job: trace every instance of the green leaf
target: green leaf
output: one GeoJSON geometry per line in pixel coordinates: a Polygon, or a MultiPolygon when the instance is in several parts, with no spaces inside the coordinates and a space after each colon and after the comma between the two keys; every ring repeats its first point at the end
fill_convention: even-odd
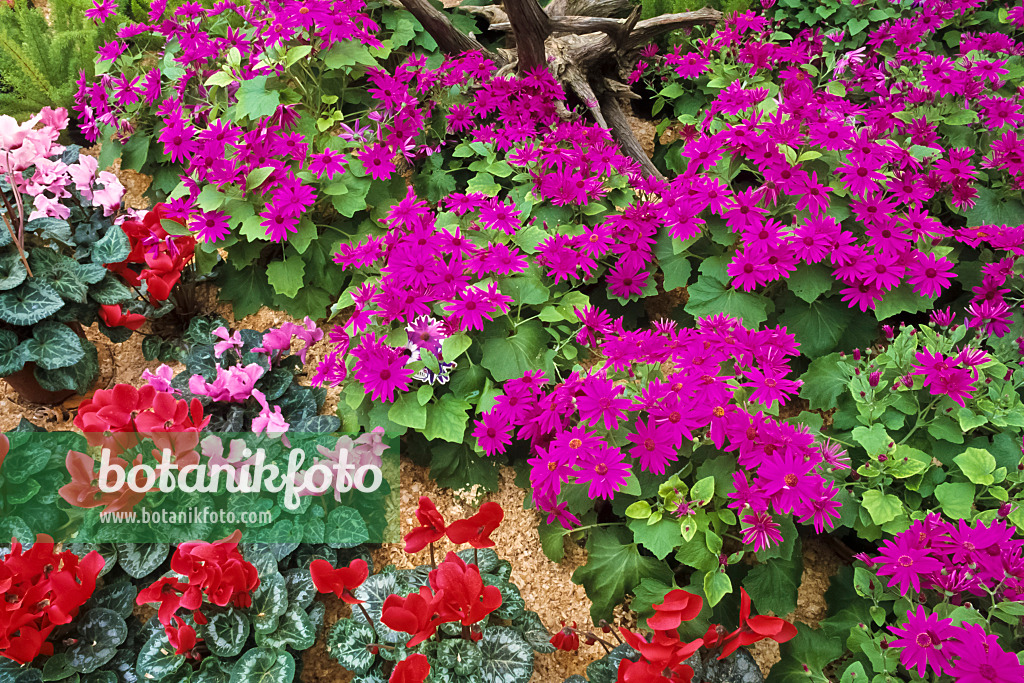
{"type": "Polygon", "coordinates": [[[827,300],[820,300],[806,305],[798,301],[794,301],[786,307],[783,313],[779,315],[779,320],[799,341],[799,351],[808,358],[817,358],[833,350],[842,341],[844,334],[854,315],[845,305],[827,300]]]}
{"type": "Polygon", "coordinates": [[[113,274],[109,272],[99,283],[90,287],[88,292],[89,298],[93,299],[96,303],[103,305],[117,305],[133,299],[133,292],[113,274]]]}
{"type": "Polygon", "coordinates": [[[276,629],[279,617],[286,611],[288,605],[286,584],[283,577],[279,573],[268,576],[262,576],[260,585],[252,595],[252,604],[248,611],[251,616],[253,627],[257,633],[269,633],[276,629]]]}
{"type": "Polygon", "coordinates": [[[688,288],[689,299],[683,310],[695,317],[700,318],[721,313],[740,318],[747,327],[755,328],[767,319],[767,312],[770,301],[762,296],[737,291],[729,284],[721,281],[717,277],[701,273],[696,283],[688,288]]]}
{"type": "Polygon", "coordinates": [[[937,297],[922,297],[909,285],[905,283],[885,293],[883,297],[875,306],[875,316],[878,321],[882,321],[890,317],[904,313],[917,313],[931,310],[937,297]]]}
{"type": "Polygon", "coordinates": [[[23,356],[26,361],[33,361],[40,367],[46,370],[51,370],[67,367],[80,362],[84,357],[85,353],[80,342],[80,338],[65,324],[52,321],[45,321],[34,326],[32,332],[33,336],[29,339],[22,343],[23,356]]]}
{"type": "Polygon", "coordinates": [[[853,429],[851,434],[854,440],[858,443],[866,450],[869,455],[877,455],[887,453],[892,442],[891,438],[881,424],[876,423],[869,428],[863,426],[859,426],[853,429]]]}
{"type": "Polygon", "coordinates": [[[83,351],[83,358],[78,362],[70,366],[52,370],[48,370],[38,367],[34,370],[34,376],[43,388],[49,391],[73,390],[80,394],[85,394],[91,387],[99,372],[98,354],[95,346],[89,340],[79,339],[79,343],[83,351]]]}
{"type": "Polygon", "coordinates": [[[663,287],[666,292],[680,287],[684,287],[688,284],[692,269],[690,262],[685,254],[675,254],[673,239],[666,230],[663,230],[659,235],[655,251],[658,263],[664,275],[663,287]]]}
{"type": "Polygon", "coordinates": [[[226,612],[218,612],[208,615],[208,623],[200,627],[200,635],[212,653],[220,657],[234,657],[241,652],[249,635],[250,629],[249,620],[238,610],[228,607],[226,612]]]}
{"type": "Polygon", "coordinates": [[[634,540],[642,545],[660,560],[668,556],[683,540],[680,533],[680,523],[674,519],[664,519],[654,524],[648,524],[646,519],[632,519],[628,525],[633,532],[634,540]]]}
{"type": "Polygon", "coordinates": [[[338,620],[329,633],[326,645],[328,653],[336,659],[344,668],[357,674],[363,674],[369,671],[376,657],[369,651],[368,646],[377,642],[377,638],[370,626],[363,622],[349,618],[338,620]]]}
{"type": "Polygon", "coordinates": [[[68,661],[71,667],[82,673],[89,673],[95,671],[110,661],[115,655],[119,646],[124,642],[128,634],[128,628],[122,616],[110,609],[100,608],[93,608],[78,620],[79,639],[67,650],[68,661]]]}
{"type": "Polygon", "coordinates": [[[154,633],[140,649],[136,663],[136,669],[151,676],[146,680],[158,680],[169,676],[177,671],[185,661],[184,655],[178,655],[168,641],[164,630],[160,629],[154,633]]]}
{"type": "Polygon", "coordinates": [[[146,577],[157,569],[168,556],[169,548],[167,544],[151,543],[122,543],[115,545],[119,564],[124,571],[133,578],[140,579],[146,577]]]}
{"type": "Polygon", "coordinates": [[[875,489],[871,489],[864,492],[862,502],[875,524],[882,525],[897,518],[903,511],[903,505],[899,498],[892,494],[885,494],[875,489]]]}
{"type": "Polygon", "coordinates": [[[849,21],[847,25],[850,36],[856,36],[861,32],[869,25],[869,21],[867,19],[855,18],[849,21]]]}
{"type": "Polygon", "coordinates": [[[479,645],[483,660],[480,670],[483,683],[528,683],[533,673],[534,654],[532,648],[520,635],[510,628],[498,626],[485,629],[479,645]]]}
{"type": "Polygon", "coordinates": [[[759,613],[771,612],[778,616],[789,614],[796,609],[799,584],[801,580],[803,571],[801,550],[797,547],[789,559],[776,558],[753,567],[743,580],[743,586],[751,597],[754,605],[759,613]]]}
{"type": "Polygon", "coordinates": [[[236,663],[231,672],[230,683],[293,683],[295,675],[295,663],[292,655],[284,651],[271,648],[257,647],[246,651],[236,663]]]}
{"type": "Polygon", "coordinates": [[[899,479],[908,478],[925,471],[931,464],[931,457],[919,450],[902,444],[896,446],[894,455],[885,471],[889,475],[899,479]]]}
{"type": "Polygon", "coordinates": [[[640,500],[635,502],[628,506],[625,512],[626,516],[632,519],[645,520],[651,516],[652,509],[650,503],[644,500],[640,500]]]}
{"type": "Polygon", "coordinates": [[[268,75],[260,75],[242,82],[236,94],[237,102],[235,113],[237,117],[246,117],[254,122],[261,118],[274,114],[280,102],[280,92],[275,89],[268,90],[266,86],[268,75]]]}
{"type": "Polygon", "coordinates": [[[955,520],[970,519],[972,507],[975,499],[975,484],[964,482],[951,483],[947,482],[938,485],[935,489],[934,495],[941,505],[943,513],[948,517],[955,520]]]}
{"type": "Polygon", "coordinates": [[[455,360],[471,347],[472,341],[470,337],[464,333],[460,332],[446,338],[442,342],[442,360],[445,362],[451,362],[455,360]]]}
{"type": "Polygon", "coordinates": [[[255,313],[267,302],[271,300],[274,294],[273,288],[269,285],[265,269],[254,267],[244,267],[240,270],[236,269],[229,260],[224,266],[219,279],[221,284],[220,299],[233,302],[234,316],[238,319],[255,313]]]}
{"type": "Polygon", "coordinates": [[[289,647],[301,651],[306,650],[313,646],[316,639],[316,627],[305,610],[297,604],[291,604],[279,620],[278,628],[272,633],[263,637],[259,645],[264,645],[278,649],[289,647]]]}
{"type": "Polygon", "coordinates": [[[297,295],[304,282],[305,268],[305,261],[296,255],[291,258],[273,261],[267,265],[267,276],[268,282],[277,293],[289,297],[293,297],[297,295]]]}
{"type": "Polygon", "coordinates": [[[996,460],[988,450],[971,447],[953,459],[967,478],[973,483],[986,486],[992,484],[995,479],[992,474],[996,467],[996,460]]]}
{"type": "Polygon", "coordinates": [[[982,186],[977,188],[978,195],[972,208],[966,211],[967,225],[971,227],[983,225],[1018,225],[1024,212],[1024,204],[1014,198],[1003,197],[997,192],[986,187],[982,186]]]}
{"type": "Polygon", "coordinates": [[[808,400],[810,408],[826,410],[836,407],[838,397],[848,390],[849,378],[845,372],[838,367],[839,353],[834,353],[812,360],[808,369],[800,378],[803,383],[800,390],[800,396],[808,400]]]}
{"type": "Polygon", "coordinates": [[[419,430],[425,428],[427,416],[427,409],[419,401],[416,393],[406,392],[399,395],[388,412],[388,418],[397,424],[419,430]]]}
{"type": "Polygon", "coordinates": [[[90,252],[93,263],[105,264],[119,263],[125,261],[131,253],[131,247],[128,237],[119,226],[110,226],[102,237],[93,244],[90,252]]]}
{"type": "Polygon", "coordinates": [[[625,595],[640,583],[642,579],[649,577],[668,583],[672,583],[672,573],[665,562],[641,555],[636,543],[630,542],[630,533],[625,527],[596,528],[588,539],[586,546],[588,553],[587,565],[577,568],[572,577],[573,582],[584,587],[592,602],[591,614],[595,622],[603,618],[610,619],[613,607],[621,602],[625,595]]]}
{"type": "Polygon", "coordinates": [[[813,264],[799,266],[786,280],[786,285],[795,295],[808,304],[815,302],[819,296],[830,290],[835,283],[835,277],[829,269],[819,264],[813,264]]]}
{"type": "Polygon", "coordinates": [[[423,429],[423,436],[430,440],[439,439],[454,443],[462,443],[469,415],[467,411],[471,409],[471,404],[456,398],[451,394],[443,394],[438,402],[430,404],[427,408],[426,423],[423,429]]]}
{"type": "Polygon", "coordinates": [[[0,376],[6,376],[14,373],[22,369],[25,361],[22,350],[17,336],[12,330],[0,329],[0,376]]]}
{"type": "Polygon", "coordinates": [[[501,382],[520,377],[527,371],[537,369],[544,344],[545,333],[540,322],[533,320],[519,325],[513,335],[487,339],[484,345],[481,365],[490,371],[495,380],[501,382]]]}
{"type": "Polygon", "coordinates": [[[705,573],[703,583],[704,591],[707,598],[709,606],[713,607],[720,602],[722,598],[732,592],[732,583],[730,577],[724,572],[717,569],[705,573]]]}
{"type": "Polygon", "coordinates": [[[325,543],[333,547],[350,548],[369,541],[369,532],[365,521],[356,509],[349,507],[336,507],[327,515],[327,531],[325,537],[325,543]]]}
{"type": "Polygon", "coordinates": [[[545,556],[553,562],[560,562],[564,557],[565,552],[564,547],[564,539],[566,532],[560,525],[541,522],[538,526],[538,530],[541,544],[545,556]]]}
{"type": "Polygon", "coordinates": [[[0,292],[0,320],[18,326],[27,326],[32,325],[54,314],[64,306],[64,302],[54,289],[45,283],[34,279],[29,279],[12,290],[0,292]]]}
{"type": "Polygon", "coordinates": [[[0,291],[10,290],[24,282],[27,277],[27,272],[18,252],[11,252],[0,256],[0,291]]]}

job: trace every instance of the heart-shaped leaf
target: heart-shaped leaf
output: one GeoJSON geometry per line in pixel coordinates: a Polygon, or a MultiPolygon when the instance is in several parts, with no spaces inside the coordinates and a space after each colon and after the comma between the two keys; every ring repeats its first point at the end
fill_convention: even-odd
{"type": "Polygon", "coordinates": [[[244,646],[250,630],[249,621],[242,612],[229,607],[226,612],[220,612],[208,615],[208,623],[201,627],[201,635],[212,653],[221,657],[233,657],[239,654],[244,646]]]}
{"type": "Polygon", "coordinates": [[[345,668],[357,674],[362,674],[368,672],[374,663],[374,655],[369,651],[369,646],[377,642],[374,632],[365,622],[359,622],[352,619],[341,619],[335,624],[327,638],[327,651],[333,657],[345,668]]]}
{"type": "Polygon", "coordinates": [[[118,647],[127,639],[128,629],[123,617],[115,611],[104,608],[93,608],[78,621],[79,640],[67,650],[69,665],[77,671],[84,673],[95,671],[110,661],[116,653],[118,647]]]}

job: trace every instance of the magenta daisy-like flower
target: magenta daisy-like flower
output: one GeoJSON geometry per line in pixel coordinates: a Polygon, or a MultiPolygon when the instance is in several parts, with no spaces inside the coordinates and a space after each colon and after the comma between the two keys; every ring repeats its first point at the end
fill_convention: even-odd
{"type": "Polygon", "coordinates": [[[937,614],[926,614],[924,607],[918,604],[915,612],[907,612],[907,622],[900,627],[888,627],[891,632],[899,637],[889,643],[890,647],[901,648],[900,657],[902,663],[908,669],[915,668],[919,677],[924,678],[927,667],[940,676],[951,669],[950,660],[954,647],[950,642],[959,635],[962,630],[952,625],[952,619],[940,619],[937,614]]]}
{"type": "Polygon", "coordinates": [[[354,368],[356,378],[364,387],[374,401],[382,400],[393,402],[396,391],[407,391],[414,371],[406,366],[407,356],[402,353],[394,353],[392,349],[382,347],[373,350],[364,357],[357,361],[354,368]]]}
{"type": "Polygon", "coordinates": [[[891,587],[898,584],[902,595],[906,595],[911,586],[917,593],[921,592],[921,575],[939,571],[943,568],[943,563],[933,557],[929,551],[915,546],[914,541],[909,535],[903,534],[892,540],[885,541],[880,551],[880,556],[874,560],[881,566],[876,572],[881,576],[891,576],[887,585],[891,587]]]}
{"type": "Polygon", "coordinates": [[[112,0],[93,0],[93,7],[85,10],[84,15],[89,18],[102,24],[105,20],[114,14],[117,8],[117,4],[112,0]]]}
{"type": "Polygon", "coordinates": [[[476,420],[473,437],[478,439],[478,443],[487,455],[504,453],[507,445],[511,444],[511,426],[506,422],[499,421],[492,413],[485,413],[482,420],[476,420]]]}
{"type": "Polygon", "coordinates": [[[742,518],[742,522],[747,525],[742,530],[743,535],[742,539],[745,544],[752,544],[755,551],[771,547],[773,542],[780,543],[784,540],[780,530],[780,526],[767,511],[761,511],[746,515],[742,518]]]}
{"type": "Polygon", "coordinates": [[[589,484],[588,494],[591,499],[611,499],[617,491],[623,487],[630,472],[629,466],[622,461],[622,454],[619,450],[605,446],[578,464],[578,468],[576,472],[576,483],[589,484]]]}
{"type": "Polygon", "coordinates": [[[664,474],[668,463],[677,460],[676,449],[673,445],[673,431],[668,424],[657,424],[654,418],[650,418],[646,424],[638,419],[634,425],[635,433],[629,435],[628,439],[636,445],[630,451],[631,456],[638,459],[643,470],[656,474],[664,474]]]}
{"type": "Polygon", "coordinates": [[[356,157],[361,161],[367,174],[376,180],[388,180],[396,170],[393,161],[394,153],[386,145],[374,144],[366,147],[356,153],[356,157]]]}
{"type": "Polygon", "coordinates": [[[189,226],[197,239],[205,243],[216,243],[226,238],[230,232],[227,215],[220,211],[202,211],[190,217],[189,226]]]}
{"type": "Polygon", "coordinates": [[[959,683],[1016,683],[1024,680],[1024,666],[1013,653],[1004,651],[998,643],[998,635],[987,634],[982,626],[975,624],[964,624],[954,642],[950,643],[950,648],[957,658],[948,672],[959,683]]]}
{"type": "Polygon", "coordinates": [[[908,280],[918,294],[924,297],[930,297],[937,296],[950,285],[952,278],[956,277],[952,269],[953,264],[947,259],[930,254],[923,254],[919,252],[914,252],[914,258],[908,268],[908,280]]]}
{"type": "Polygon", "coordinates": [[[625,413],[631,405],[630,399],[618,397],[624,388],[615,385],[612,381],[602,376],[592,375],[587,377],[583,384],[583,394],[577,398],[577,405],[581,418],[589,421],[593,424],[601,423],[606,429],[614,430],[618,427],[619,421],[625,417],[625,413]]]}
{"type": "Polygon", "coordinates": [[[338,152],[328,148],[319,154],[315,154],[310,157],[309,167],[309,171],[319,178],[326,176],[329,179],[333,179],[337,175],[344,173],[344,167],[342,166],[346,161],[345,156],[338,152]]]}
{"type": "Polygon", "coordinates": [[[574,474],[572,468],[573,458],[554,449],[546,449],[537,445],[535,449],[537,456],[526,461],[531,466],[530,479],[531,488],[535,491],[536,498],[548,497],[555,498],[561,490],[562,485],[574,474]]]}

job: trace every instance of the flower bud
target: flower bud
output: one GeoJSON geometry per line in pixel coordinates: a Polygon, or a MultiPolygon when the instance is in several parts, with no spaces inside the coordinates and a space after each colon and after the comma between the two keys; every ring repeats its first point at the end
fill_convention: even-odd
{"type": "Polygon", "coordinates": [[[869,386],[874,387],[878,387],[881,375],[881,371],[873,371],[869,376],[868,380],[869,386]]]}

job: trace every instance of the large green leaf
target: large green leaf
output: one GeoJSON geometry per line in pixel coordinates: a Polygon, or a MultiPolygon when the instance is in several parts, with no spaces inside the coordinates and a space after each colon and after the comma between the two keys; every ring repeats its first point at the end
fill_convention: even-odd
{"type": "Polygon", "coordinates": [[[169,548],[168,544],[152,543],[120,543],[115,545],[119,564],[129,576],[138,579],[146,577],[157,569],[168,556],[169,548]]]}
{"type": "Polygon", "coordinates": [[[800,396],[808,400],[811,409],[828,409],[836,407],[839,396],[848,390],[849,378],[845,372],[838,367],[839,353],[833,353],[814,359],[811,363],[809,368],[800,378],[803,383],[800,390],[800,396]]]}
{"type": "Polygon", "coordinates": [[[33,326],[32,337],[22,343],[23,356],[26,361],[34,361],[41,369],[50,370],[67,367],[80,362],[84,358],[85,353],[79,338],[71,328],[64,324],[52,321],[45,321],[33,326]]]}
{"type": "Polygon", "coordinates": [[[587,564],[577,569],[572,576],[573,582],[584,586],[592,602],[591,614],[595,623],[601,619],[611,619],[613,607],[621,602],[627,592],[632,591],[645,577],[655,578],[667,583],[672,583],[672,573],[666,563],[640,554],[637,544],[632,542],[631,534],[624,527],[595,528],[587,542],[588,559],[587,564]]]}
{"type": "Polygon", "coordinates": [[[510,628],[497,626],[486,629],[479,644],[483,660],[481,667],[483,683],[527,683],[533,674],[534,653],[531,647],[520,635],[510,628]]]}
{"type": "Polygon", "coordinates": [[[689,298],[683,310],[697,318],[723,313],[727,315],[740,318],[746,326],[754,328],[767,319],[768,308],[771,304],[770,300],[763,296],[738,291],[729,284],[712,275],[701,273],[696,283],[688,288],[689,298]]]}
{"type": "Polygon", "coordinates": [[[136,665],[138,671],[148,674],[147,680],[159,680],[169,676],[177,671],[185,661],[184,655],[178,655],[168,641],[165,632],[161,629],[152,635],[142,647],[138,654],[136,665]]]}
{"type": "Polygon", "coordinates": [[[467,411],[471,408],[470,404],[456,398],[451,394],[443,394],[439,401],[432,403],[427,406],[426,418],[423,433],[424,437],[430,440],[442,440],[454,443],[462,443],[469,415],[467,411]]]}
{"type": "Polygon", "coordinates": [[[89,673],[108,663],[115,655],[118,647],[124,642],[128,634],[128,628],[123,617],[113,610],[102,608],[93,608],[78,620],[78,632],[80,637],[67,651],[68,660],[71,667],[82,673],[89,673]]]}
{"type": "Polygon", "coordinates": [[[84,352],[83,358],[78,362],[70,366],[49,370],[37,367],[34,373],[36,379],[43,388],[49,391],[73,390],[80,394],[85,394],[92,385],[99,371],[98,356],[95,346],[87,340],[79,339],[79,343],[84,352]]]}
{"type": "Polygon", "coordinates": [[[95,279],[95,271],[91,269],[82,269],[80,264],[75,260],[47,249],[36,249],[29,260],[33,270],[33,275],[48,283],[64,300],[80,303],[85,303],[88,290],[88,283],[85,276],[97,282],[101,279],[105,271],[101,265],[95,264],[89,264],[101,270],[99,277],[95,279]]]}
{"type": "Polygon", "coordinates": [[[18,371],[24,366],[25,359],[17,336],[13,331],[9,330],[0,329],[0,376],[6,376],[18,371]]]}
{"type": "Polygon", "coordinates": [[[553,653],[556,649],[550,642],[550,634],[540,619],[538,614],[530,610],[524,610],[513,622],[513,626],[521,633],[528,644],[537,652],[543,654],[553,653]]]}
{"type": "Polygon", "coordinates": [[[32,325],[56,313],[65,303],[56,291],[46,283],[33,279],[29,279],[12,290],[0,292],[0,320],[18,326],[25,326],[32,325]]]}
{"type": "Polygon", "coordinates": [[[258,647],[246,651],[236,663],[231,672],[230,683],[293,683],[295,675],[295,661],[291,654],[284,651],[270,648],[258,647]]]}
{"type": "Polygon", "coordinates": [[[545,333],[540,322],[535,320],[519,325],[511,335],[490,338],[484,343],[481,365],[490,371],[495,380],[501,382],[522,376],[525,372],[538,368],[539,359],[544,348],[545,333]]]}
{"type": "Polygon", "coordinates": [[[128,237],[119,226],[110,226],[102,237],[93,244],[90,254],[93,263],[104,264],[120,263],[127,259],[131,252],[131,247],[128,237]]]}
{"type": "Polygon", "coordinates": [[[10,252],[0,257],[0,291],[4,291],[9,290],[23,283],[27,277],[27,272],[18,252],[10,252]]]}
{"type": "Polygon", "coordinates": [[[798,342],[800,353],[809,358],[816,358],[831,351],[842,341],[844,333],[854,316],[850,309],[840,302],[825,299],[808,304],[793,300],[779,317],[779,322],[786,326],[787,331],[795,335],[798,342]]]}
{"type": "MultiPolygon", "coordinates": [[[[357,599],[364,600],[363,607],[374,622],[374,626],[382,642],[388,643],[405,642],[409,639],[408,634],[401,633],[394,631],[380,623],[383,604],[387,596],[398,593],[398,575],[392,571],[372,575],[359,587],[352,592],[357,599]]],[[[353,620],[365,624],[366,620],[361,609],[353,612],[353,620]]]]}
{"type": "Polygon", "coordinates": [[[111,273],[107,273],[100,281],[89,289],[89,298],[102,305],[117,305],[126,302],[133,298],[133,293],[117,276],[111,273]]]}
{"type": "Polygon", "coordinates": [[[352,548],[369,540],[369,534],[366,523],[357,510],[349,507],[337,507],[328,514],[326,528],[325,542],[335,548],[352,548]]]}
{"type": "Polygon", "coordinates": [[[249,610],[252,620],[253,626],[257,633],[270,633],[277,628],[279,617],[284,614],[288,607],[287,590],[284,579],[279,573],[268,576],[262,576],[260,585],[252,595],[252,604],[249,610]]]}
{"type": "Polygon", "coordinates": [[[236,94],[238,102],[236,107],[235,114],[240,117],[247,117],[252,121],[271,115],[275,112],[280,100],[280,94],[275,88],[267,89],[268,75],[261,75],[242,82],[236,94]]]}
{"type": "Polygon", "coordinates": [[[316,627],[305,610],[299,605],[292,603],[280,618],[277,629],[268,635],[258,639],[259,644],[280,649],[290,647],[301,652],[313,646],[316,638],[316,627]]]}
{"type": "Polygon", "coordinates": [[[327,651],[332,656],[345,668],[357,674],[363,674],[370,670],[374,662],[374,656],[367,647],[377,641],[374,632],[365,621],[361,622],[346,618],[338,621],[332,629],[327,638],[327,651]]]}
{"type": "Polygon", "coordinates": [[[755,566],[743,580],[743,585],[759,613],[771,612],[777,615],[786,615],[797,608],[797,594],[803,571],[800,547],[798,545],[790,559],[776,558],[755,566]]]}
{"type": "Polygon", "coordinates": [[[244,646],[250,631],[249,621],[241,611],[229,607],[226,612],[219,612],[209,615],[207,624],[201,626],[201,636],[212,653],[221,657],[233,657],[239,654],[244,646]]]}
{"type": "Polygon", "coordinates": [[[236,269],[229,261],[221,268],[219,281],[222,286],[219,295],[221,299],[231,301],[236,319],[255,313],[274,296],[274,291],[268,282],[266,270],[258,267],[244,267],[240,270],[236,269]]]}
{"type": "Polygon", "coordinates": [[[786,285],[795,295],[808,304],[815,302],[820,295],[830,290],[836,281],[835,277],[829,269],[820,264],[800,265],[786,280],[786,285]]]}

